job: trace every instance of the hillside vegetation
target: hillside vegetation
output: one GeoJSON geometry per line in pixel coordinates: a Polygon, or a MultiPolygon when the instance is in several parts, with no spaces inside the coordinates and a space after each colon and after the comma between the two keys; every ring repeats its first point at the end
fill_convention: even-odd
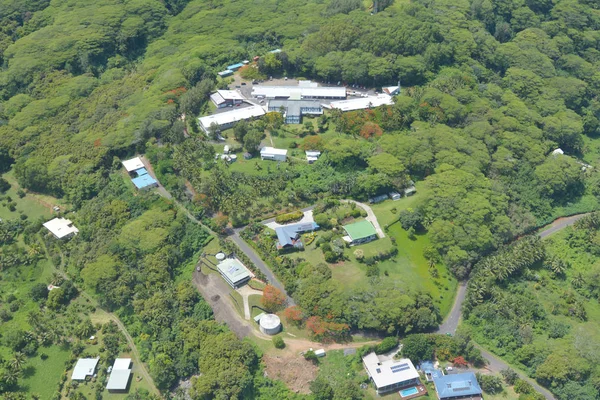
{"type": "MultiPolygon", "coordinates": [[[[121,157],[145,151],[162,183],[195,215],[222,233],[228,222],[240,227],[274,210],[308,205],[327,197],[360,199],[405,188],[412,179],[423,185],[424,194],[402,225],[428,237],[427,258],[434,263],[441,259],[459,280],[468,277],[477,261],[511,239],[559,215],[596,209],[600,192],[599,155],[600,111],[600,5],[592,0],[445,0],[381,1],[376,15],[356,0],[0,0],[0,172],[11,170],[22,188],[61,199],[72,207],[71,217],[81,232],[73,242],[51,245],[50,257],[62,254],[69,276],[122,318],[135,338],[158,386],[165,390],[181,379],[203,372],[193,384],[193,398],[295,398],[282,387],[262,378],[255,349],[211,320],[210,310],[190,285],[172,283],[208,240],[208,235],[170,203],[148,194],[134,194],[119,172],[121,157]],[[279,113],[223,134],[253,154],[265,138],[285,138],[290,147],[321,148],[325,153],[315,164],[291,163],[255,167],[251,172],[214,161],[215,149],[196,125],[194,117],[206,112],[209,92],[228,83],[216,78],[216,73],[231,63],[263,55],[256,68],[264,76],[291,76],[376,87],[402,81],[402,93],[391,107],[342,114],[333,112],[299,129],[282,127],[279,113]],[[229,382],[222,382],[218,370],[232,370],[229,382]],[[276,47],[283,52],[263,56],[276,47]],[[551,155],[559,146],[566,154],[551,155]]],[[[423,330],[433,327],[438,317],[430,298],[406,298],[399,307],[393,303],[378,304],[386,320],[368,323],[336,313],[328,323],[402,332],[411,331],[414,321],[401,319],[404,305],[422,304],[423,330]]],[[[303,304],[343,311],[344,304],[332,304],[330,272],[317,265],[303,265],[303,278],[295,271],[281,272],[290,288],[301,287],[303,304]]],[[[588,368],[560,380],[537,374],[562,400],[577,385],[597,396],[588,368]]],[[[527,291],[511,299],[522,298],[527,315],[540,311],[527,291]]],[[[30,245],[2,243],[3,250],[22,256],[30,245]]],[[[518,266],[535,269],[540,260],[533,255],[518,266]]],[[[384,277],[374,277],[370,284],[388,287],[384,277]]],[[[18,379],[1,390],[19,391],[18,379]]],[[[275,259],[275,271],[291,267],[275,259]]],[[[2,269],[19,268],[19,260],[2,269]]],[[[488,291],[478,301],[488,304],[488,291]]],[[[30,237],[41,227],[32,224],[30,237]]],[[[583,302],[577,294],[570,305],[583,302]]]]}

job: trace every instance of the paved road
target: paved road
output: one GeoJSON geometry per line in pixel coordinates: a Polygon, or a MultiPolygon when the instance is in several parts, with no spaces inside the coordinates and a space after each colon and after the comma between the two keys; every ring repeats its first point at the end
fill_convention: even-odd
{"type": "MultiPolygon", "coordinates": [[[[499,373],[501,370],[506,369],[511,367],[496,356],[487,351],[480,346],[476,345],[481,351],[482,356],[488,361],[487,369],[495,373],[499,373]]],[[[535,381],[524,374],[517,371],[515,371],[519,374],[520,378],[525,380],[531,384],[537,392],[541,393],[547,400],[556,400],[552,393],[540,385],[535,381]]]]}
{"type": "MultiPolygon", "coordinates": [[[[454,334],[460,321],[462,314],[462,306],[465,299],[467,286],[468,282],[464,282],[459,285],[454,304],[448,316],[440,326],[437,332],[443,334],[449,333],[454,334]]],[[[560,218],[543,228],[536,234],[543,239],[573,224],[588,214],[588,213],[562,218],[560,218]]],[[[491,371],[498,372],[509,367],[508,365],[498,358],[482,348],[478,346],[481,350],[484,357],[489,363],[488,367],[491,371]]],[[[554,396],[547,390],[540,386],[536,382],[522,374],[520,376],[530,382],[535,389],[542,394],[549,400],[555,400],[554,396]]]]}
{"type": "Polygon", "coordinates": [[[437,332],[441,334],[455,334],[457,328],[461,318],[462,309],[462,305],[464,301],[466,294],[467,282],[460,282],[458,288],[453,306],[450,312],[438,329],[437,332]]]}
{"type": "Polygon", "coordinates": [[[356,204],[358,206],[367,212],[367,216],[365,219],[371,222],[375,228],[379,238],[383,238],[386,236],[385,235],[379,224],[378,220],[370,206],[367,205],[353,200],[341,200],[341,202],[352,203],[356,204]]]}
{"type": "Polygon", "coordinates": [[[256,253],[240,236],[239,231],[235,231],[230,237],[240,250],[246,254],[255,265],[266,277],[269,283],[286,294],[287,298],[288,306],[292,306],[296,304],[293,299],[289,296],[285,290],[284,286],[277,278],[266,264],[256,253]]]}
{"type": "Polygon", "coordinates": [[[580,214],[568,217],[560,218],[555,221],[549,225],[545,227],[545,229],[538,233],[538,237],[539,235],[542,239],[556,232],[561,230],[566,227],[572,225],[576,222],[589,214],[588,212],[584,214],[580,214]]]}

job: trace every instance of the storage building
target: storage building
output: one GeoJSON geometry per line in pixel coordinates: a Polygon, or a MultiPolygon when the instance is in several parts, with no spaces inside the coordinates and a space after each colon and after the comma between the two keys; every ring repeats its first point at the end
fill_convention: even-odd
{"type": "Polygon", "coordinates": [[[287,150],[285,149],[279,149],[271,147],[264,147],[260,149],[261,158],[262,160],[285,161],[287,160],[287,150]]]}
{"type": "Polygon", "coordinates": [[[237,63],[232,65],[231,65],[227,67],[227,70],[234,71],[236,71],[245,65],[242,63],[237,63]]]}
{"type": "Polygon", "coordinates": [[[228,69],[220,72],[218,72],[218,76],[222,78],[230,76],[233,74],[233,71],[228,69]]]}
{"type": "Polygon", "coordinates": [[[363,359],[363,364],[369,376],[375,387],[378,394],[382,394],[411,386],[420,385],[419,375],[412,362],[408,359],[401,359],[397,360],[391,359],[382,360],[373,352],[366,355],[363,359]]]}

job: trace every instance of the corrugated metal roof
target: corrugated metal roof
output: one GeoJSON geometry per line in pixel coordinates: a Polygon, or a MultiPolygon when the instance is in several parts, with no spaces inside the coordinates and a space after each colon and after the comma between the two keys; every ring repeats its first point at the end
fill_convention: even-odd
{"type": "Polygon", "coordinates": [[[376,230],[370,221],[365,220],[357,222],[344,226],[343,228],[353,241],[369,237],[377,234],[376,230]]]}
{"type": "Polygon", "coordinates": [[[439,377],[434,377],[433,381],[437,392],[440,399],[452,398],[459,396],[466,396],[481,395],[482,391],[473,372],[466,372],[459,374],[446,375],[439,377]]]}

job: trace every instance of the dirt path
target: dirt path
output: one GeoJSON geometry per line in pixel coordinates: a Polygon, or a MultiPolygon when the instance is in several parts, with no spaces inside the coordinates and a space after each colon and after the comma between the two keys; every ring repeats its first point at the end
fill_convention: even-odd
{"type": "Polygon", "coordinates": [[[384,238],[385,235],[379,224],[378,220],[370,206],[353,200],[339,200],[342,202],[349,203],[353,203],[367,212],[367,216],[365,219],[373,224],[379,238],[384,238]]]}
{"type": "MultiPolygon", "coordinates": [[[[149,386],[154,393],[162,398],[160,391],[157,388],[152,378],[148,372],[145,365],[142,361],[140,355],[133,339],[119,318],[113,313],[103,309],[93,297],[73,283],[73,284],[77,289],[80,295],[90,302],[93,305],[103,310],[107,315],[117,326],[124,336],[131,350],[133,361],[139,367],[139,371],[143,378],[148,382],[149,386]]],[[[53,270],[60,275],[66,280],[70,280],[66,273],[63,271],[65,259],[61,251],[61,264],[59,268],[57,268],[51,263],[53,270]]],[[[40,243],[42,243],[46,256],[49,260],[49,254],[44,242],[40,239],[40,243]]]]}

